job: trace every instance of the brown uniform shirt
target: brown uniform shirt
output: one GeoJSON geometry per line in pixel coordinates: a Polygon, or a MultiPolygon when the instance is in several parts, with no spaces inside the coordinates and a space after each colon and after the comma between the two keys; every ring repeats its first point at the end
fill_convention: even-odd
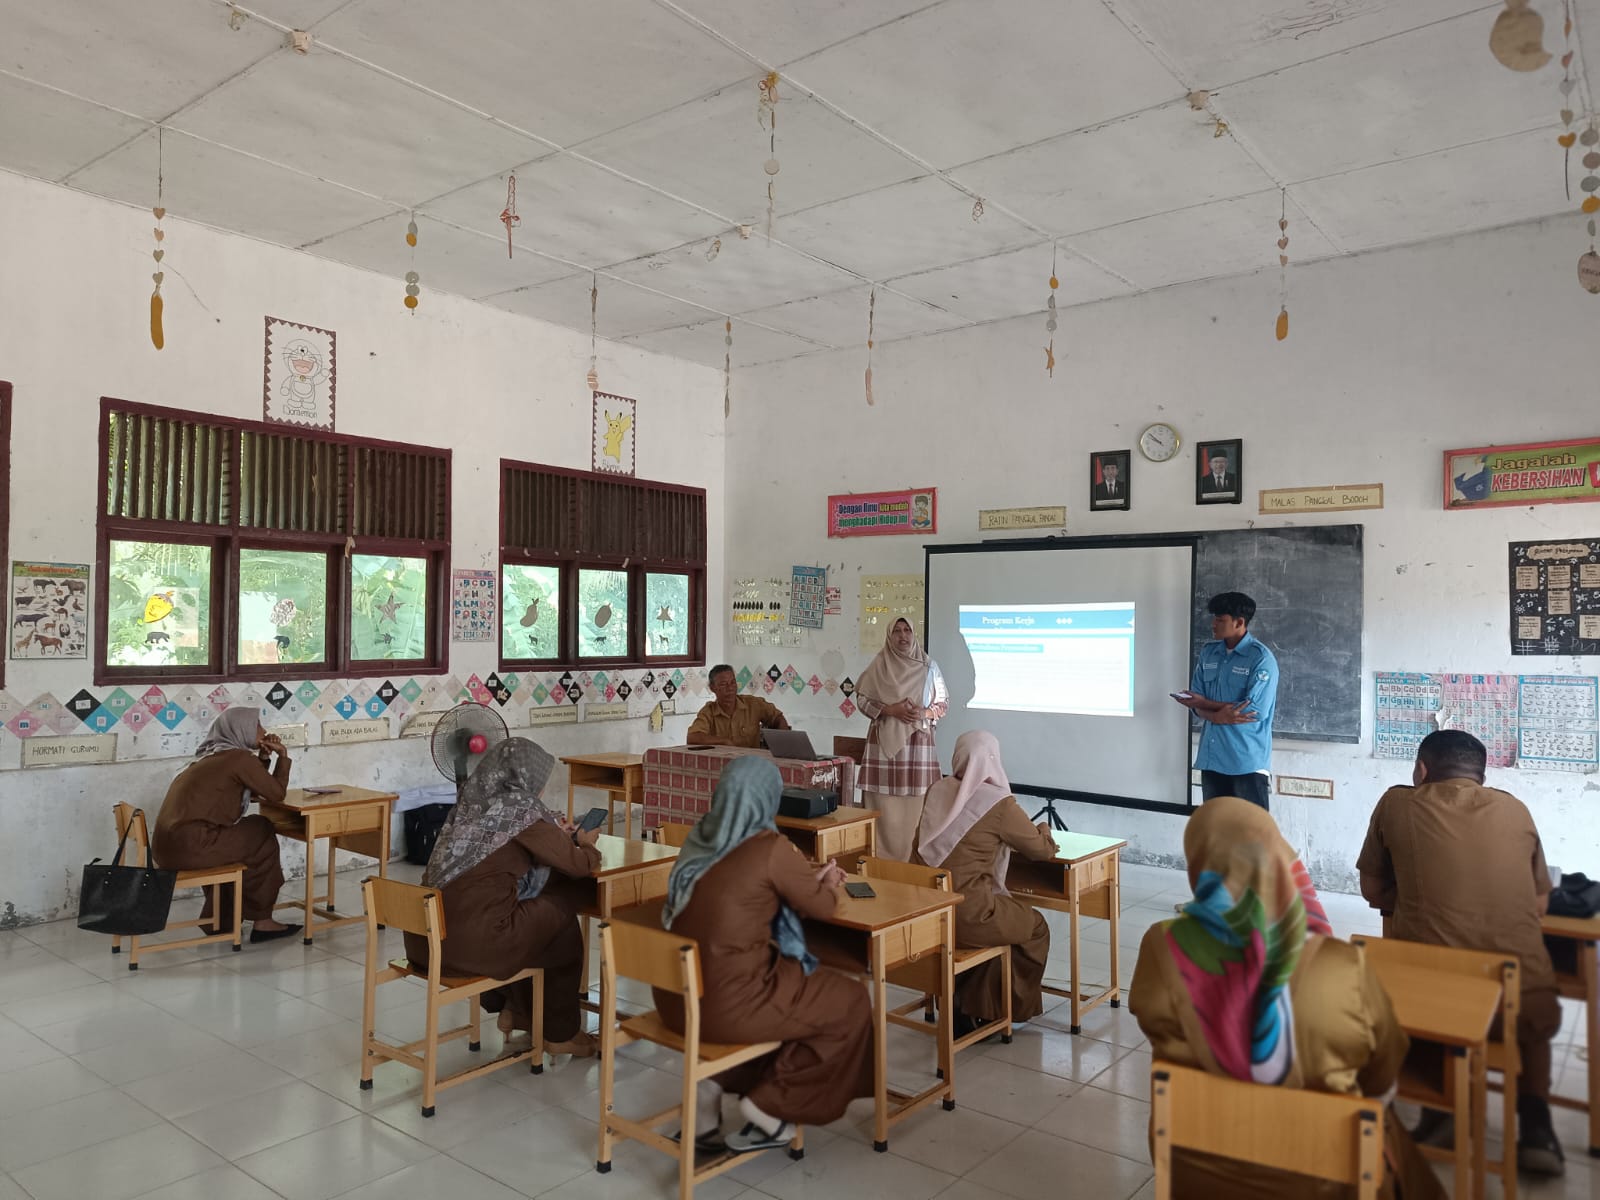
{"type": "Polygon", "coordinates": [[[1528,809],[1511,794],[1460,778],[1414,786],[1391,787],[1377,803],[1357,865],[1360,873],[1382,879],[1386,892],[1376,900],[1381,908],[1392,913],[1391,936],[1412,941],[1516,955],[1521,963],[1524,990],[1555,987],[1553,969],[1539,926],[1551,881],[1538,833],[1528,809]]]}
{"type": "Polygon", "coordinates": [[[220,751],[193,762],[175,777],[163,802],[156,824],[157,835],[187,821],[198,821],[220,826],[232,826],[243,816],[242,793],[247,789],[258,798],[274,802],[284,799],[291,763],[287,755],[279,755],[273,772],[269,773],[256,753],[242,749],[220,751]]]}
{"type": "Polygon", "coordinates": [[[737,695],[734,713],[730,716],[722,711],[715,699],[707,703],[698,712],[688,732],[730,739],[733,746],[756,749],[761,747],[761,728],[776,727],[785,720],[778,708],[763,698],[747,695],[737,695]]]}

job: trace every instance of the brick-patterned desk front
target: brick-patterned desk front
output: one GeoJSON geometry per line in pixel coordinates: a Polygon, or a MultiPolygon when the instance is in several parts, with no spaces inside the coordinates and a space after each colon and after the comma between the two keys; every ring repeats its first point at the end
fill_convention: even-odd
{"type": "MultiPolygon", "coordinates": [[[[707,811],[722,771],[733,758],[746,755],[770,756],[765,751],[727,747],[672,747],[648,749],[644,755],[644,828],[653,829],[663,821],[693,823],[707,811]]],[[[856,764],[848,758],[809,760],[771,758],[779,769],[785,786],[838,792],[841,804],[854,802],[856,764]]]]}

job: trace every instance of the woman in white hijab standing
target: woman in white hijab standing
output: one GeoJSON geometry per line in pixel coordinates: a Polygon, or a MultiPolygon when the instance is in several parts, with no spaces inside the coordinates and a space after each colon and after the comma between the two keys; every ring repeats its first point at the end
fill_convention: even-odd
{"type": "Polygon", "coordinates": [[[861,785],[867,807],[878,811],[875,839],[878,854],[901,861],[909,861],[926,791],[942,777],[934,737],[934,729],[947,710],[948,692],[939,668],[920,645],[911,622],[902,616],[892,624],[882,649],[856,683],[855,702],[871,723],[862,765],[861,785]]]}
{"type": "Polygon", "coordinates": [[[925,865],[949,871],[953,888],[964,897],[954,914],[958,947],[1011,946],[1011,980],[1005,980],[998,962],[992,961],[962,975],[954,1002],[957,1037],[1004,1015],[1004,987],[1012,989],[1012,1020],[1026,1021],[1042,1012],[1042,984],[1050,942],[1049,928],[1041,912],[1010,895],[1004,883],[1012,852],[1038,862],[1056,857],[1057,850],[1047,824],[1032,825],[1013,795],[1003,767],[997,740],[987,732],[971,730],[957,739],[952,760],[953,775],[929,788],[917,835],[917,859],[925,865]]]}

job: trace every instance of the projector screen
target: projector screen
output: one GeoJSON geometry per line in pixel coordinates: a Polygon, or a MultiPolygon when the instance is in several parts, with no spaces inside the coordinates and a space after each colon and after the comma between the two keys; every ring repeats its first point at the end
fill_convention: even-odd
{"type": "Polygon", "coordinates": [[[993,546],[927,547],[928,650],[941,667],[950,691],[950,710],[936,738],[946,770],[957,736],[981,728],[996,735],[1012,786],[1044,793],[1079,793],[1095,799],[1189,804],[1189,713],[1169,696],[1189,685],[1193,544],[1132,541],[1032,548],[993,546]]]}

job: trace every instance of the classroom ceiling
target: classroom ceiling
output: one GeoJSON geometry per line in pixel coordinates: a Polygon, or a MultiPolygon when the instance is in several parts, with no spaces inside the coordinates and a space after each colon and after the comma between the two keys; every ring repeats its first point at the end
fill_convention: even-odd
{"type": "MultiPolygon", "coordinates": [[[[733,362],[748,365],[865,343],[870,289],[880,343],[1044,311],[1054,247],[1062,308],[1192,280],[1277,268],[1277,218],[1285,206],[1293,264],[1572,211],[1562,186],[1560,64],[1514,73],[1490,57],[1488,34],[1501,5],[1448,0],[474,0],[73,0],[0,0],[0,167],[145,207],[155,202],[159,128],[170,214],[397,277],[413,268],[405,227],[415,212],[422,286],[588,331],[591,271],[598,274],[600,336],[721,367],[724,318],[734,319],[733,362]],[[772,236],[766,237],[768,133],[758,123],[758,81],[779,71],[772,236]],[[500,215],[513,169],[520,220],[509,259],[500,215]],[[288,48],[292,29],[310,31],[309,54],[288,48]]],[[[1574,0],[1572,110],[1594,112],[1583,62],[1600,63],[1600,0],[1574,0]]],[[[1561,5],[1541,0],[1547,50],[1563,53],[1561,5]]]]}

